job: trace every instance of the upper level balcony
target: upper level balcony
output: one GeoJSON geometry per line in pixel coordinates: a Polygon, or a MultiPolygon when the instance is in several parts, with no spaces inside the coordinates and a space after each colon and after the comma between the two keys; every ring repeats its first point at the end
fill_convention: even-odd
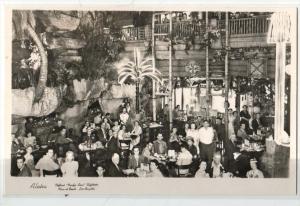
{"type": "MultiPolygon", "coordinates": [[[[269,16],[264,15],[248,18],[230,19],[228,27],[229,37],[229,45],[234,48],[245,47],[263,46],[267,46],[266,36],[268,31],[269,21],[269,16]]],[[[207,31],[216,34],[218,31],[223,42],[225,38],[225,20],[210,20],[207,27],[204,20],[194,23],[190,21],[186,21],[174,22],[172,25],[172,38],[178,40],[194,39],[193,40],[195,44],[200,44],[205,41],[207,31]]],[[[150,41],[152,36],[152,25],[141,26],[143,27],[126,26],[122,28],[123,39],[127,42],[146,41],[150,41]]],[[[161,24],[156,24],[154,29],[155,33],[162,34],[169,33],[170,25],[169,23],[159,23],[161,24]]],[[[157,39],[160,40],[164,40],[169,37],[162,36],[157,39]]]]}

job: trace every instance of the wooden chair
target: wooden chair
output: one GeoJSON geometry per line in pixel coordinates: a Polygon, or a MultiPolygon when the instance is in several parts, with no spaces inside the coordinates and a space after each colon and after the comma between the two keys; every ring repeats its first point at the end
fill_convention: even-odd
{"type": "Polygon", "coordinates": [[[131,140],[119,140],[120,147],[122,151],[127,150],[131,149],[130,148],[130,144],[131,140]]]}
{"type": "Polygon", "coordinates": [[[178,177],[188,177],[190,174],[190,169],[191,165],[177,165],[177,171],[178,177]]]}
{"type": "Polygon", "coordinates": [[[50,177],[48,176],[55,177],[61,177],[62,175],[61,171],[59,169],[57,170],[52,171],[44,170],[43,171],[43,177],[48,177],[46,176],[50,177]]]}

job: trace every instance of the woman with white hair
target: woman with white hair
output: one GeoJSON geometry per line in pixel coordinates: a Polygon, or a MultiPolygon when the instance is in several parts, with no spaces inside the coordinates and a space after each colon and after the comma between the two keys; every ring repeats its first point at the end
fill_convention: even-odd
{"type": "Polygon", "coordinates": [[[63,175],[63,177],[77,177],[78,175],[78,168],[79,166],[77,161],[74,161],[74,153],[72,151],[68,151],[66,154],[65,162],[63,163],[61,167],[61,171],[63,175]]]}

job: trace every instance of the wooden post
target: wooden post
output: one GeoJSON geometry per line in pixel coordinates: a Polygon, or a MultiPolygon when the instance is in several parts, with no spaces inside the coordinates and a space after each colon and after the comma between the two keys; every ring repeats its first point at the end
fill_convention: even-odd
{"type": "MultiPolygon", "coordinates": [[[[156,64],[155,59],[156,61],[155,48],[155,34],[154,36],[155,30],[155,12],[152,17],[152,58],[153,68],[153,72],[155,72],[156,64]]],[[[155,86],[156,88],[155,82],[156,81],[152,80],[152,99],[153,115],[153,121],[156,121],[156,96],[155,94],[156,90],[155,86]]]]}
{"type": "MultiPolygon", "coordinates": [[[[209,94],[210,96],[210,87],[209,83],[210,85],[209,76],[209,59],[208,57],[209,47],[210,46],[206,45],[206,105],[207,103],[206,108],[206,120],[209,116],[209,110],[210,98],[209,94]]],[[[208,37],[208,12],[206,12],[206,33],[208,37]]]]}
{"type": "Polygon", "coordinates": [[[280,43],[276,43],[276,61],[275,82],[275,117],[274,126],[275,124],[274,133],[274,138],[277,143],[280,143],[282,139],[284,128],[284,110],[285,84],[285,73],[286,47],[286,43],[284,42],[278,42],[280,43]]]}
{"type": "Polygon", "coordinates": [[[228,12],[226,12],[225,26],[225,30],[226,34],[225,41],[226,52],[225,61],[225,137],[228,138],[229,138],[228,129],[228,122],[229,124],[228,115],[228,95],[229,91],[228,78],[228,68],[229,64],[228,59],[228,46],[229,40],[228,23],[228,12]]]}
{"type": "Polygon", "coordinates": [[[169,93],[169,109],[170,127],[170,131],[172,128],[173,119],[172,110],[172,95],[173,91],[172,78],[173,80],[172,73],[172,12],[170,12],[170,19],[169,24],[170,22],[170,28],[169,32],[170,36],[169,47],[169,93]]]}
{"type": "Polygon", "coordinates": [[[236,81],[237,86],[236,93],[236,108],[238,123],[239,126],[240,124],[240,77],[237,77],[237,83],[236,81]]]}

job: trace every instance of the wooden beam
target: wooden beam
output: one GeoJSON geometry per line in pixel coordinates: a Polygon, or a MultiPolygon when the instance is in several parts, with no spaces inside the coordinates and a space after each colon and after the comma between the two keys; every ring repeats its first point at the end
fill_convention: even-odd
{"type": "MultiPolygon", "coordinates": [[[[209,114],[209,110],[210,98],[209,94],[210,89],[208,88],[210,88],[209,73],[209,48],[207,44],[206,49],[206,104],[207,102],[206,109],[206,118],[208,118],[209,114]]],[[[208,12],[206,12],[206,33],[208,37],[208,12]]]]}
{"type": "MultiPolygon", "coordinates": [[[[155,20],[154,13],[152,16],[152,58],[153,68],[153,72],[155,72],[156,64],[156,55],[155,51],[156,53],[155,46],[155,38],[153,34],[154,34],[155,20]]],[[[156,119],[156,94],[155,96],[156,88],[155,82],[156,81],[152,80],[152,98],[153,120],[155,123],[156,119]]]]}
{"type": "Polygon", "coordinates": [[[281,43],[276,43],[276,61],[275,82],[275,119],[274,123],[275,127],[274,130],[274,140],[278,143],[280,144],[283,136],[284,126],[284,110],[285,84],[285,72],[286,52],[286,43],[284,42],[279,42],[281,43]]]}
{"type": "Polygon", "coordinates": [[[169,92],[170,90],[169,97],[169,108],[170,128],[169,128],[171,131],[173,122],[172,105],[172,99],[173,87],[172,80],[173,82],[172,65],[172,12],[169,13],[170,18],[169,25],[170,25],[169,30],[170,37],[169,46],[169,92]]]}
{"type": "MultiPolygon", "coordinates": [[[[229,138],[228,129],[228,125],[229,121],[228,116],[228,97],[229,89],[228,72],[228,65],[229,67],[228,58],[228,51],[226,48],[225,63],[225,138],[229,138]]],[[[225,47],[228,48],[229,46],[229,39],[228,16],[228,12],[226,12],[225,26],[225,30],[226,34],[225,39],[225,47]]]]}

